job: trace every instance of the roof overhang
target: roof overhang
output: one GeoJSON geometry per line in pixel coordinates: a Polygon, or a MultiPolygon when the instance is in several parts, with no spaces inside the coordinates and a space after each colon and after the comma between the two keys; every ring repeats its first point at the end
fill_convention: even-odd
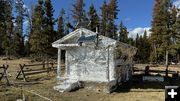
{"type": "Polygon", "coordinates": [[[52,46],[56,48],[60,48],[71,47],[79,47],[81,45],[77,44],[53,44],[52,46]]]}

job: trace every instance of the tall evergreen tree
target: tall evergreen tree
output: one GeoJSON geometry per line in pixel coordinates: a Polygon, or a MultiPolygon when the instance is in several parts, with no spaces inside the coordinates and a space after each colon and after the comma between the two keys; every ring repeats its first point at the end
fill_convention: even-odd
{"type": "Polygon", "coordinates": [[[128,38],[128,42],[127,43],[133,46],[135,46],[135,43],[133,38],[128,38]]]}
{"type": "Polygon", "coordinates": [[[58,39],[62,38],[65,34],[65,29],[64,18],[65,10],[63,9],[61,9],[59,18],[58,19],[58,32],[57,30],[58,35],[58,39]]]}
{"type": "Polygon", "coordinates": [[[24,44],[25,46],[24,45],[25,49],[24,47],[25,51],[25,56],[30,56],[31,50],[31,49],[30,45],[31,47],[30,43],[30,39],[31,33],[33,29],[32,28],[32,20],[34,13],[34,5],[32,5],[31,8],[31,12],[29,12],[28,8],[26,11],[26,18],[28,22],[27,28],[26,29],[26,33],[25,37],[26,39],[24,43],[26,44],[24,44]]]}
{"type": "Polygon", "coordinates": [[[109,0],[111,1],[107,4],[105,0],[101,8],[101,21],[100,32],[105,36],[116,39],[118,37],[116,36],[117,34],[116,35],[117,30],[117,26],[115,24],[115,19],[117,19],[117,15],[119,10],[118,9],[118,4],[117,0],[109,0]]]}
{"type": "Polygon", "coordinates": [[[76,0],[76,3],[72,5],[73,7],[72,11],[71,9],[72,13],[72,17],[73,17],[75,22],[82,22],[85,18],[84,17],[85,13],[84,15],[85,11],[84,10],[85,3],[84,5],[84,0],[76,0]]]}
{"type": "Polygon", "coordinates": [[[149,62],[150,54],[150,45],[147,35],[147,31],[145,30],[143,35],[139,36],[138,33],[135,40],[135,45],[138,49],[137,53],[135,57],[135,58],[138,63],[145,63],[149,62]]]}
{"type": "Polygon", "coordinates": [[[176,20],[178,20],[177,14],[177,10],[175,6],[173,6],[170,13],[170,23],[171,27],[170,25],[171,29],[170,27],[171,31],[171,35],[173,43],[176,44],[176,42],[178,38],[178,33],[176,31],[177,27],[176,29],[176,20]]]}
{"type": "Polygon", "coordinates": [[[106,10],[108,10],[106,1],[104,1],[102,7],[100,8],[101,10],[101,15],[100,13],[101,18],[100,23],[100,33],[105,36],[107,36],[107,26],[106,28],[108,20],[107,17],[108,11],[106,10]]]}
{"type": "Polygon", "coordinates": [[[5,31],[5,15],[4,17],[5,13],[5,1],[4,0],[0,0],[0,55],[4,54],[3,53],[2,43],[3,39],[3,35],[5,31]]]}
{"type": "Polygon", "coordinates": [[[94,31],[95,32],[96,31],[96,27],[98,27],[99,23],[98,25],[99,21],[99,18],[96,12],[96,9],[95,9],[93,4],[91,4],[89,8],[89,10],[88,15],[91,22],[90,26],[90,30],[94,31]]]}
{"type": "Polygon", "coordinates": [[[25,11],[26,13],[24,6],[23,8],[24,4],[23,0],[16,0],[15,5],[16,3],[15,7],[16,7],[17,16],[15,22],[16,20],[15,32],[14,36],[14,40],[13,45],[15,52],[16,55],[22,55],[20,56],[24,55],[24,50],[25,52],[24,47],[24,43],[23,28],[23,19],[24,21],[25,11]]]}
{"type": "MultiPolygon", "coordinates": [[[[175,22],[173,26],[173,31],[174,33],[172,35],[173,42],[175,45],[174,46],[176,50],[177,61],[178,60],[180,60],[180,14],[177,16],[177,17],[175,22]]],[[[180,13],[180,12],[179,10],[178,13],[180,13]]],[[[178,10],[178,9],[177,8],[177,10],[178,10]]],[[[175,11],[174,10],[174,12],[175,12],[175,11]]]]}
{"type": "Polygon", "coordinates": [[[13,0],[6,0],[4,4],[4,31],[2,37],[2,48],[3,48],[6,55],[6,56],[10,58],[11,54],[15,53],[14,52],[13,48],[12,47],[12,42],[13,28],[13,24],[12,20],[13,20],[12,14],[13,4],[13,0]]]}
{"type": "Polygon", "coordinates": [[[143,39],[146,40],[147,38],[147,30],[145,30],[143,35],[143,39]]]}
{"type": "Polygon", "coordinates": [[[147,36],[147,32],[145,29],[141,42],[142,48],[141,46],[142,50],[141,53],[142,51],[141,55],[142,53],[142,62],[146,63],[149,62],[150,56],[150,48],[151,50],[150,46],[151,47],[149,42],[149,38],[147,36]]]}
{"type": "Polygon", "coordinates": [[[124,26],[122,21],[121,21],[120,25],[119,28],[120,26],[118,36],[118,41],[122,42],[127,43],[128,39],[128,32],[126,27],[124,26]]]}
{"type": "Polygon", "coordinates": [[[136,54],[135,57],[136,62],[138,62],[139,64],[140,60],[140,53],[141,45],[140,47],[141,42],[140,44],[141,35],[140,38],[138,32],[135,39],[135,47],[138,49],[136,54]]]}
{"type": "Polygon", "coordinates": [[[51,0],[45,0],[44,6],[45,8],[45,20],[44,25],[45,23],[44,30],[44,37],[42,38],[43,46],[44,50],[45,48],[44,52],[46,55],[51,56],[55,53],[55,49],[51,46],[51,43],[55,41],[57,39],[56,36],[57,36],[54,30],[55,21],[53,17],[54,10],[52,5],[51,0]]]}
{"type": "Polygon", "coordinates": [[[167,64],[169,45],[172,43],[170,43],[171,39],[170,34],[170,18],[169,9],[171,5],[171,4],[170,0],[156,0],[155,3],[155,5],[153,11],[153,15],[152,28],[151,41],[153,48],[155,55],[156,60],[157,60],[159,55],[163,56],[166,52],[166,66],[167,64]]]}
{"type": "Polygon", "coordinates": [[[174,25],[174,29],[175,35],[173,36],[177,36],[175,37],[174,38],[175,43],[176,42],[180,42],[180,40],[176,40],[178,39],[177,38],[179,39],[180,37],[180,14],[179,14],[176,20],[174,25]]]}
{"type": "Polygon", "coordinates": [[[108,27],[107,29],[108,37],[116,39],[117,38],[116,34],[117,36],[116,31],[117,33],[117,25],[115,25],[115,19],[117,19],[118,11],[119,11],[118,8],[118,4],[117,0],[110,0],[109,4],[108,5],[108,15],[107,13],[108,17],[108,21],[109,19],[108,24],[107,28],[108,27]]]}
{"type": "Polygon", "coordinates": [[[45,37],[43,33],[44,33],[44,19],[45,21],[44,15],[43,2],[42,0],[38,0],[38,4],[35,7],[33,11],[32,20],[32,25],[31,32],[29,38],[30,48],[32,55],[37,56],[35,57],[40,57],[44,56],[44,49],[45,51],[43,44],[44,46],[44,42],[47,42],[42,39],[45,37]]]}

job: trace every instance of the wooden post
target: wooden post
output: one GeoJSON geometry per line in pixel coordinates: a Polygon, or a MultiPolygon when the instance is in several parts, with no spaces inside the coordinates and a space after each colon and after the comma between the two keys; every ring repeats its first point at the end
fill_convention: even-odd
{"type": "Polygon", "coordinates": [[[166,48],[166,77],[168,77],[168,50],[166,48]]]}
{"type": "Polygon", "coordinates": [[[7,70],[9,66],[10,65],[4,65],[3,63],[3,67],[0,67],[0,68],[4,70],[2,72],[4,73],[1,73],[0,82],[3,78],[3,76],[6,80],[6,83],[9,87],[10,85],[10,83],[8,77],[7,70]]]}
{"type": "Polygon", "coordinates": [[[52,68],[53,72],[57,72],[55,70],[54,63],[53,61],[52,64],[52,68]]]}
{"type": "Polygon", "coordinates": [[[25,64],[21,65],[20,63],[20,69],[23,76],[23,80],[26,81],[27,81],[26,78],[25,74],[23,70],[25,66],[25,64]]]}
{"type": "Polygon", "coordinates": [[[145,74],[146,76],[149,75],[149,66],[146,66],[145,69],[145,74]]]}
{"type": "Polygon", "coordinates": [[[166,66],[168,69],[168,50],[166,50],[166,66]]]}
{"type": "Polygon", "coordinates": [[[45,69],[45,61],[43,59],[43,69],[45,69]]]}
{"type": "Polygon", "coordinates": [[[164,76],[168,77],[168,69],[166,67],[166,75],[164,76]]]}
{"type": "Polygon", "coordinates": [[[60,78],[61,72],[61,50],[62,49],[58,48],[58,60],[57,73],[57,78],[60,78]]]}

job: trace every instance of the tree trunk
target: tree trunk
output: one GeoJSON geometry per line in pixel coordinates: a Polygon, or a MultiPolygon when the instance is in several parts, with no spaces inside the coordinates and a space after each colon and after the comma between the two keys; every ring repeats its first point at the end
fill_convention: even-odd
{"type": "Polygon", "coordinates": [[[168,50],[166,48],[166,69],[168,69],[168,50]]]}
{"type": "Polygon", "coordinates": [[[166,77],[168,77],[168,50],[166,48],[166,77]]]}
{"type": "Polygon", "coordinates": [[[154,47],[155,57],[155,63],[157,63],[157,52],[156,45],[154,43],[154,47]]]}

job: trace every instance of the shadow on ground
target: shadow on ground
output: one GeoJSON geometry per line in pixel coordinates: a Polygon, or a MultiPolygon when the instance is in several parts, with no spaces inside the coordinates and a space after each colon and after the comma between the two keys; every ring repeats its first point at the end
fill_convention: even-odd
{"type": "Polygon", "coordinates": [[[162,82],[150,82],[144,81],[143,83],[142,79],[142,75],[135,75],[137,76],[133,76],[132,79],[127,82],[122,83],[122,85],[119,85],[117,89],[116,88],[115,92],[120,93],[126,93],[131,91],[132,92],[162,92],[164,90],[165,86],[180,86],[180,80],[175,79],[170,77],[168,77],[164,79],[166,81],[162,82]],[[138,89],[136,90],[130,90],[132,89],[138,89]],[[147,90],[147,89],[151,89],[152,90],[147,90]]]}

